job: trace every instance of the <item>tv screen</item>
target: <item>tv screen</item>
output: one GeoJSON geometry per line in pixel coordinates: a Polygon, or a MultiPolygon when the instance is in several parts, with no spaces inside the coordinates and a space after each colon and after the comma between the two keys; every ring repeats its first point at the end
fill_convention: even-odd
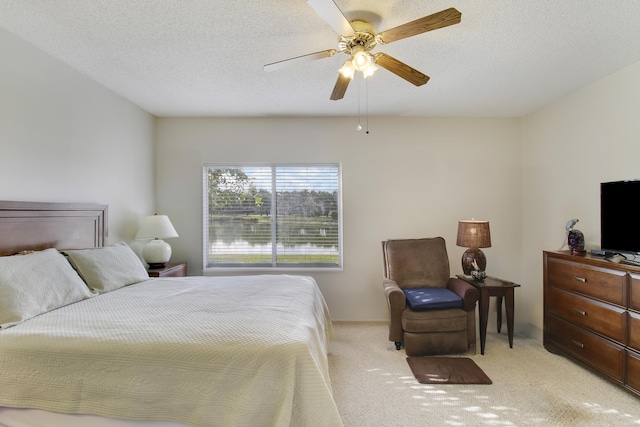
{"type": "Polygon", "coordinates": [[[639,215],[635,206],[640,199],[640,180],[630,180],[601,183],[601,249],[608,252],[614,252],[631,253],[635,255],[640,254],[640,228],[636,223],[639,215]]]}

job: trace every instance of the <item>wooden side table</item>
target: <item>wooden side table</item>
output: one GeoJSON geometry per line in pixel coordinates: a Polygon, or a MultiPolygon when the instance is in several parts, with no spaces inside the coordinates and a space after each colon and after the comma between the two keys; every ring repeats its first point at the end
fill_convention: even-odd
{"type": "Polygon", "coordinates": [[[478,288],[479,292],[479,310],[481,354],[484,355],[487,325],[488,321],[490,296],[497,296],[497,332],[501,333],[502,317],[502,299],[505,298],[505,303],[509,344],[510,348],[513,348],[514,310],[514,289],[521,286],[521,285],[508,281],[493,277],[487,276],[483,282],[477,281],[470,277],[462,275],[457,275],[458,278],[478,288]]]}
{"type": "Polygon", "coordinates": [[[177,262],[175,263],[168,263],[165,267],[159,268],[147,268],[148,273],[150,277],[183,277],[187,275],[187,262],[177,262]]]}

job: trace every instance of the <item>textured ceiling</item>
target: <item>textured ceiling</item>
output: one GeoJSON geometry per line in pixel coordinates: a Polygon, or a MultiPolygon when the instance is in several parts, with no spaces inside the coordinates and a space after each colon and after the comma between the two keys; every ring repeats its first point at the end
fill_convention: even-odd
{"type": "Polygon", "coordinates": [[[353,80],[342,101],[329,101],[339,66],[348,58],[342,54],[273,72],[263,72],[264,64],[336,47],[337,35],[304,0],[260,0],[239,2],[226,0],[1,0],[0,5],[0,26],[24,39],[157,116],[354,116],[359,109],[373,115],[398,116],[522,116],[580,87],[640,60],[640,1],[636,0],[334,0],[348,19],[366,19],[382,31],[453,6],[462,13],[462,23],[374,48],[374,52],[383,51],[432,77],[426,85],[417,88],[382,68],[367,80],[353,80]]]}

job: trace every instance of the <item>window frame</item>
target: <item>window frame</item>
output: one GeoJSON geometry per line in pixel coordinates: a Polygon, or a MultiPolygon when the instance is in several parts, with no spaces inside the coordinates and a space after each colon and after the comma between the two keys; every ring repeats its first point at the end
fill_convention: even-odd
{"type": "Polygon", "coordinates": [[[277,271],[289,272],[297,270],[306,272],[317,271],[327,272],[334,271],[342,271],[344,262],[343,226],[342,179],[342,165],[338,162],[306,163],[276,163],[266,162],[262,163],[240,162],[231,163],[221,162],[203,163],[202,168],[202,234],[203,240],[202,248],[203,274],[224,271],[242,271],[247,272],[268,271],[272,272],[277,271]],[[211,168],[233,169],[256,168],[271,168],[273,172],[277,168],[299,168],[302,167],[316,168],[329,167],[337,168],[338,175],[337,180],[337,199],[338,221],[337,225],[338,239],[338,264],[322,266],[315,263],[281,263],[277,265],[269,265],[262,263],[253,265],[249,264],[237,265],[222,264],[218,266],[210,265],[208,248],[209,244],[209,200],[208,173],[211,168]]]}

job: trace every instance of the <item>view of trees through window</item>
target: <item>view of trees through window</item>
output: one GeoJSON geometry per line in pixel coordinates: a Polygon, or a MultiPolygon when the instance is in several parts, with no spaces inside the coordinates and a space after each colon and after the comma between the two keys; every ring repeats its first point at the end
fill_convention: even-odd
{"type": "Polygon", "coordinates": [[[340,211],[340,165],[267,165],[251,166],[205,165],[206,195],[205,223],[206,231],[205,245],[206,267],[322,267],[335,268],[341,266],[340,211]]]}

